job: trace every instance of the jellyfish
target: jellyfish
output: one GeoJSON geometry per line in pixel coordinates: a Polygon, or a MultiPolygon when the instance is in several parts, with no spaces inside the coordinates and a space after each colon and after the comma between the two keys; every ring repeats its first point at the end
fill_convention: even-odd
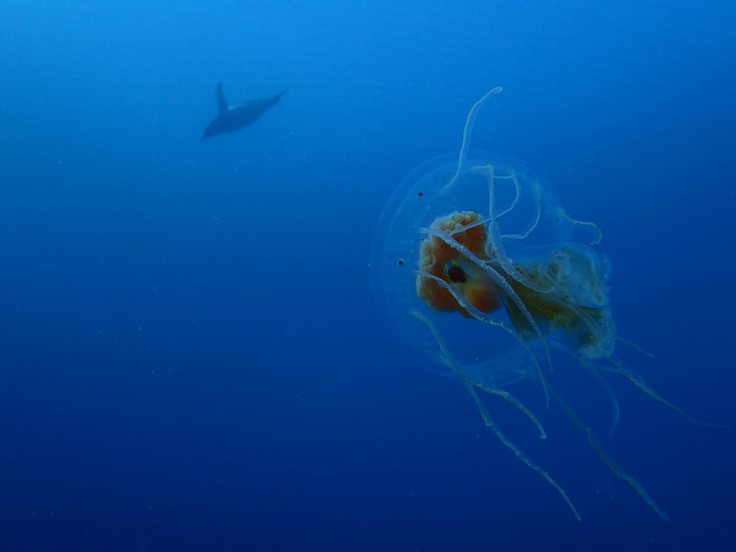
{"type": "Polygon", "coordinates": [[[470,150],[470,139],[478,110],[502,88],[493,88],[474,104],[466,119],[460,153],[429,160],[407,176],[386,205],[375,236],[371,263],[375,292],[393,336],[402,348],[435,370],[451,375],[468,389],[485,424],[517,458],[551,485],[579,521],[580,515],[563,487],[504,433],[489,412],[489,396],[506,401],[527,418],[543,440],[548,436],[537,414],[509,390],[521,380],[534,381],[547,408],[560,407],[585,436],[593,450],[615,475],[624,481],[665,521],[667,516],[642,485],[606,452],[589,426],[584,423],[550,382],[556,364],[562,359],[571,359],[599,381],[610,401],[613,418],[611,432],[618,421],[618,403],[606,378],[610,373],[623,376],[654,399],[691,418],[652,389],[616,356],[616,345],[630,343],[618,338],[609,300],[609,261],[597,251],[603,235],[595,223],[573,219],[561,206],[548,187],[525,165],[506,157],[470,150]]]}

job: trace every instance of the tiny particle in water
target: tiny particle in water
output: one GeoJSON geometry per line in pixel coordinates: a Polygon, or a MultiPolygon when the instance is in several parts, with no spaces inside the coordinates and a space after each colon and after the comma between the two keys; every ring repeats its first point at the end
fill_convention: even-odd
{"type": "Polygon", "coordinates": [[[403,258],[399,258],[397,262],[398,266],[403,266],[404,262],[404,259],[403,258]]]}

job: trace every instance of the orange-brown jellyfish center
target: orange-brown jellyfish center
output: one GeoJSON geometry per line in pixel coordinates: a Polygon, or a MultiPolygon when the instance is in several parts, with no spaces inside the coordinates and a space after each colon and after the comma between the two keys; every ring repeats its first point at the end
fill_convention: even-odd
{"type": "Polygon", "coordinates": [[[604,275],[599,262],[589,251],[576,244],[559,244],[550,249],[547,255],[511,265],[523,281],[511,276],[489,246],[485,220],[475,211],[459,211],[435,220],[428,231],[428,237],[421,244],[418,275],[416,281],[417,295],[435,310],[447,312],[458,311],[465,316],[479,319],[503,306],[520,339],[536,338],[543,339],[543,334],[560,330],[574,340],[576,349],[587,358],[604,358],[613,354],[615,327],[609,309],[604,275]]]}
{"type": "Polygon", "coordinates": [[[452,242],[462,245],[479,258],[490,261],[485,252],[487,240],[486,228],[477,212],[463,211],[439,218],[433,223],[432,227],[449,237],[446,241],[432,235],[422,242],[419,263],[419,272],[436,277],[428,278],[420,273],[416,282],[418,296],[423,299],[433,308],[439,311],[459,311],[466,316],[470,316],[466,309],[460,305],[449,288],[462,295],[479,311],[489,313],[499,308],[502,304],[500,296],[492,281],[482,268],[468,258],[460,251],[452,246],[452,242]],[[437,279],[444,281],[448,286],[441,285],[437,279]]]}

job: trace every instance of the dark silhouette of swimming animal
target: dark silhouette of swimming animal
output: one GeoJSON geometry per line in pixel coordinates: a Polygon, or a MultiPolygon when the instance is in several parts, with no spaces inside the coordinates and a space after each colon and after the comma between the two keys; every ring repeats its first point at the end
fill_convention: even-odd
{"type": "Polygon", "coordinates": [[[229,105],[223,94],[223,83],[219,82],[216,89],[216,97],[219,111],[207,128],[202,136],[202,140],[221,134],[233,132],[251,124],[261,117],[266,111],[277,103],[286,90],[282,91],[275,95],[264,98],[250,100],[238,105],[229,105]]]}

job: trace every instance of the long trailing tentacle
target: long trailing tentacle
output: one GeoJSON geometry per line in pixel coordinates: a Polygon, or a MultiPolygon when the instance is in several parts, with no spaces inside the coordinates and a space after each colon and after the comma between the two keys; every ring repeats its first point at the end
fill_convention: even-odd
{"type": "Polygon", "coordinates": [[[500,396],[524,412],[541,431],[540,438],[546,436],[541,425],[533,414],[519,401],[503,390],[491,390],[467,376],[450,354],[433,323],[424,315],[417,311],[412,311],[413,315],[426,324],[436,341],[446,364],[462,379],[470,393],[480,413],[485,425],[494,432],[503,445],[510,449],[525,465],[545,479],[560,495],[573,513],[577,520],[581,521],[580,515],[564,490],[547,472],[537,464],[512,442],[506,436],[490,416],[477,393],[476,388],[500,396]]]}
{"type": "Polygon", "coordinates": [[[580,515],[564,490],[546,471],[533,461],[520,449],[509,440],[488,414],[477,393],[474,388],[468,387],[473,398],[480,412],[486,427],[490,428],[503,444],[508,448],[526,465],[542,477],[554,488],[555,488],[571,510],[578,521],[581,521],[580,515]]]}
{"type": "MultiPolygon", "coordinates": [[[[515,195],[509,206],[494,217],[499,218],[513,210],[518,202],[520,195],[520,188],[517,177],[515,173],[511,173],[510,175],[496,175],[495,178],[500,180],[503,179],[507,179],[512,181],[515,191],[515,195]]],[[[485,225],[493,218],[489,216],[486,216],[464,226],[459,226],[455,229],[450,231],[448,235],[453,236],[461,232],[464,232],[475,227],[485,225]]],[[[482,167],[475,167],[474,171],[484,168],[482,167]]],[[[510,235],[510,239],[515,239],[515,235],[510,235]]],[[[533,229],[533,228],[527,231],[527,236],[533,229]]]]}
{"type": "Polygon", "coordinates": [[[488,387],[479,382],[468,379],[465,383],[470,383],[474,387],[483,391],[491,395],[497,396],[508,402],[529,418],[529,419],[539,432],[539,439],[546,439],[547,435],[545,430],[533,412],[519,400],[506,390],[488,387]]]}
{"type": "Polygon", "coordinates": [[[592,222],[576,220],[571,217],[566,213],[561,206],[559,209],[559,214],[569,222],[574,225],[578,226],[585,227],[592,229],[598,235],[590,243],[591,246],[596,246],[600,244],[603,238],[603,233],[601,228],[596,224],[592,222]]]}
{"type": "Polygon", "coordinates": [[[554,291],[554,286],[543,287],[530,280],[520,273],[512,259],[508,255],[505,249],[500,228],[496,214],[495,199],[495,185],[496,179],[494,166],[490,165],[480,168],[487,180],[488,184],[489,208],[489,221],[487,226],[488,236],[493,255],[492,256],[501,266],[505,272],[515,280],[526,287],[542,293],[548,293],[554,291]]]}
{"type": "Polygon", "coordinates": [[[423,271],[417,271],[417,275],[433,280],[441,287],[448,291],[463,309],[474,319],[492,326],[498,327],[504,330],[516,339],[531,357],[537,371],[539,379],[545,394],[545,402],[547,409],[549,405],[549,395],[546,380],[540,364],[536,356],[520,334],[505,323],[490,316],[477,309],[467,298],[439,277],[423,271]]]}
{"type": "MultiPolygon", "coordinates": [[[[541,219],[542,209],[542,195],[540,186],[536,182],[533,186],[535,197],[536,210],[535,211],[535,218],[527,229],[522,234],[505,234],[501,236],[502,240],[508,239],[521,240],[525,239],[537,228],[541,219]]],[[[497,218],[501,216],[500,213],[497,218]]]]}
{"type": "Polygon", "coordinates": [[[443,189],[451,188],[463,172],[467,153],[470,146],[470,139],[472,134],[472,130],[477,116],[478,111],[482,106],[490,97],[503,91],[503,87],[495,87],[490,90],[473,105],[466,118],[466,122],[463,131],[463,138],[459,154],[457,170],[451,180],[447,183],[443,189]]]}
{"type": "Polygon", "coordinates": [[[612,434],[618,425],[620,418],[620,408],[617,397],[610,384],[600,372],[603,370],[599,365],[584,357],[557,343],[553,343],[553,347],[571,357],[578,362],[584,367],[590,370],[591,374],[599,381],[606,391],[613,410],[613,418],[609,430],[609,434],[612,434]]]}
{"type": "MultiPolygon", "coordinates": [[[[644,381],[642,377],[624,366],[621,361],[612,356],[607,359],[615,368],[612,371],[625,377],[630,381],[638,388],[655,400],[670,408],[692,423],[698,425],[730,429],[730,427],[722,424],[707,422],[694,418],[677,406],[665,399],[655,391],[644,381]]],[[[617,336],[616,340],[636,350],[641,354],[654,359],[655,355],[645,350],[635,343],[617,336]]]]}
{"type": "Polygon", "coordinates": [[[519,400],[506,390],[490,387],[468,376],[456,361],[447,348],[434,324],[423,314],[417,311],[412,311],[412,315],[421,321],[426,325],[433,336],[442,354],[442,358],[449,367],[467,384],[489,394],[497,396],[502,398],[514,406],[527,417],[538,430],[540,439],[546,439],[547,435],[543,427],[536,416],[519,400]]]}
{"type": "Polygon", "coordinates": [[[606,391],[613,410],[613,418],[609,430],[609,434],[613,434],[620,420],[620,407],[616,396],[610,384],[600,373],[595,366],[584,364],[589,367],[594,375],[603,386],[606,391]]]}
{"type": "Polygon", "coordinates": [[[641,354],[650,358],[654,358],[655,355],[647,351],[637,344],[633,342],[623,338],[617,336],[616,341],[620,342],[636,350],[641,354]]]}
{"type": "Polygon", "coordinates": [[[691,416],[682,409],[667,400],[654,390],[644,381],[642,377],[626,367],[617,359],[610,356],[607,360],[616,367],[612,371],[623,376],[633,383],[634,385],[656,401],[670,408],[689,421],[694,424],[704,426],[708,426],[729,429],[729,427],[724,425],[699,420],[691,416]]]}
{"type": "Polygon", "coordinates": [[[518,178],[515,172],[512,172],[508,175],[501,175],[495,174],[495,178],[499,180],[504,180],[508,179],[511,180],[514,187],[514,198],[509,206],[496,214],[496,218],[500,218],[510,212],[514,210],[519,200],[521,193],[521,189],[519,183],[518,178]]]}
{"type": "Polygon", "coordinates": [[[655,512],[665,521],[669,521],[669,517],[664,512],[651,497],[644,487],[635,479],[624,470],[614,459],[610,457],[596,440],[591,429],[587,426],[576,416],[574,412],[554,389],[550,389],[553,397],[566,413],[571,420],[585,433],[590,445],[602,460],[611,470],[614,474],[628,483],[655,512]]]}
{"type": "MultiPolygon", "coordinates": [[[[514,188],[514,197],[509,205],[498,213],[481,218],[469,224],[457,228],[449,232],[450,236],[466,231],[475,227],[487,224],[495,219],[499,219],[510,212],[514,210],[519,201],[521,192],[520,187],[516,173],[511,173],[507,175],[500,175],[495,172],[495,167],[490,164],[473,167],[472,171],[483,173],[492,172],[494,180],[511,180],[514,188]]],[[[523,233],[507,234],[500,235],[501,240],[509,239],[518,240],[522,240],[528,237],[538,226],[541,219],[542,209],[542,196],[541,187],[535,182],[533,186],[535,205],[535,211],[534,218],[529,226],[523,233]]]]}

